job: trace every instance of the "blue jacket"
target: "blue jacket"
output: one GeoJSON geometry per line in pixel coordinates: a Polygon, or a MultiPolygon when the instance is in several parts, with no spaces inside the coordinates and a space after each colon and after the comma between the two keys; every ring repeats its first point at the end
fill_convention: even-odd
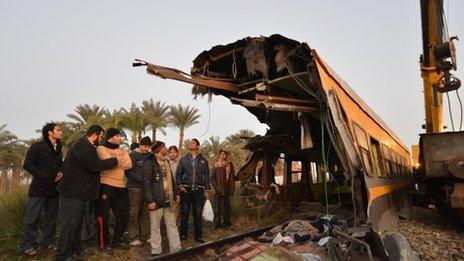
{"type": "Polygon", "coordinates": [[[179,162],[176,173],[176,184],[178,187],[203,188],[207,190],[211,190],[210,177],[210,173],[208,161],[200,154],[194,158],[189,152],[188,154],[182,157],[179,162]]]}
{"type": "Polygon", "coordinates": [[[144,174],[146,174],[143,164],[146,159],[147,159],[154,154],[148,153],[143,153],[138,150],[133,150],[129,155],[131,159],[133,167],[130,169],[125,171],[125,172],[127,179],[126,188],[135,188],[142,189],[142,178],[144,174]]]}

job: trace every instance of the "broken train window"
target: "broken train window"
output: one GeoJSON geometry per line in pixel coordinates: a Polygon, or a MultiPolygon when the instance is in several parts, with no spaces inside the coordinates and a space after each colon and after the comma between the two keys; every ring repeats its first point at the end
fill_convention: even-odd
{"type": "Polygon", "coordinates": [[[371,159],[369,149],[367,137],[366,133],[360,126],[353,122],[353,127],[358,145],[361,154],[362,160],[364,164],[365,170],[368,175],[372,175],[371,163],[371,159]]]}

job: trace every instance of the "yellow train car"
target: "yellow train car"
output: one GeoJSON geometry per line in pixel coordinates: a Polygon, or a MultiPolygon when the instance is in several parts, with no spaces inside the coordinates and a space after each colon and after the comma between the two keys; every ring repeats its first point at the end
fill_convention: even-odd
{"type": "Polygon", "coordinates": [[[194,84],[192,92],[196,95],[214,94],[226,97],[234,104],[243,106],[261,122],[270,126],[266,134],[250,139],[246,148],[253,152],[252,156],[236,175],[236,179],[262,189],[277,188],[276,198],[296,203],[304,201],[320,201],[324,204],[337,203],[353,210],[353,225],[369,222],[377,232],[394,229],[398,220],[398,215],[407,215],[411,207],[410,191],[412,182],[410,154],[407,148],[387,125],[366,104],[320,57],[317,52],[306,44],[277,35],[266,37],[248,37],[227,45],[219,45],[201,53],[194,61],[190,74],[138,60],[133,66],[146,66],[149,74],[194,84]]]}

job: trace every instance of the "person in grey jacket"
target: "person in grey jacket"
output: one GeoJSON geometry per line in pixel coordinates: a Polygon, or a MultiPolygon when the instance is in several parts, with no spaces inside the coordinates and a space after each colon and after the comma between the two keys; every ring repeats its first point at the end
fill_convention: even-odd
{"type": "Polygon", "coordinates": [[[180,159],[176,172],[176,184],[179,189],[182,207],[181,214],[181,223],[180,236],[181,240],[187,240],[188,221],[190,210],[193,206],[194,227],[195,235],[195,240],[200,243],[204,243],[202,236],[202,214],[205,198],[209,198],[209,190],[211,189],[210,178],[210,173],[208,161],[199,153],[200,142],[196,139],[192,139],[189,143],[189,150],[191,151],[180,159]]]}
{"type": "Polygon", "coordinates": [[[130,246],[140,246],[144,244],[144,242],[148,240],[150,232],[150,221],[148,209],[148,204],[143,193],[142,180],[143,175],[147,174],[143,166],[144,161],[151,156],[150,150],[152,145],[150,137],[146,136],[141,139],[139,147],[135,148],[129,155],[131,159],[133,167],[125,172],[127,179],[126,187],[129,189],[129,197],[130,217],[129,226],[130,246]]]}

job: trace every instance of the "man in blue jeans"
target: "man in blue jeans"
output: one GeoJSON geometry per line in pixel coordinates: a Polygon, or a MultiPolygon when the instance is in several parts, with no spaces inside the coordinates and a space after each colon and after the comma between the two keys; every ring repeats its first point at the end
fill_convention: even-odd
{"type": "Polygon", "coordinates": [[[62,147],[60,140],[62,137],[62,132],[59,126],[54,123],[48,123],[42,129],[42,140],[31,145],[27,153],[23,166],[33,177],[32,182],[29,187],[28,195],[29,199],[26,210],[23,226],[23,234],[20,249],[28,256],[36,256],[38,244],[36,239],[37,225],[40,214],[44,209],[45,214],[42,245],[46,249],[54,249],[56,221],[57,217],[59,200],[58,193],[56,189],[57,183],[62,177],[62,155],[61,151],[62,147]]]}
{"type": "Polygon", "coordinates": [[[211,189],[210,178],[210,174],[208,162],[199,152],[200,143],[196,138],[189,141],[189,153],[180,159],[176,172],[176,184],[179,189],[182,207],[181,214],[181,219],[180,240],[187,240],[188,220],[191,208],[193,208],[194,227],[195,235],[195,240],[200,243],[204,243],[202,236],[202,214],[205,198],[209,198],[209,190],[211,189]]]}

